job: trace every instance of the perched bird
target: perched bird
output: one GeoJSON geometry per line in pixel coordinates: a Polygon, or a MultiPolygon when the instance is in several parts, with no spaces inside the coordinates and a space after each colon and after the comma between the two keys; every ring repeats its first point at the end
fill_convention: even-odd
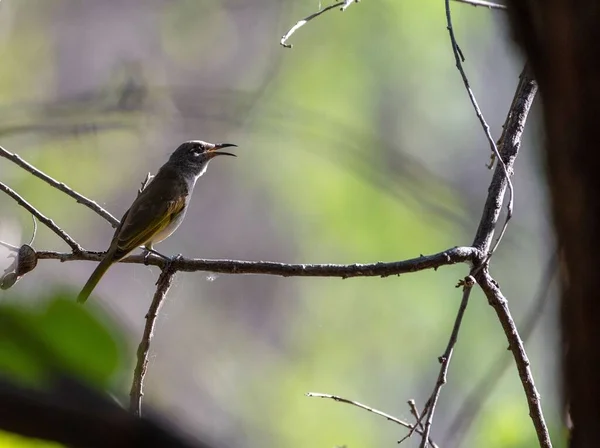
{"type": "Polygon", "coordinates": [[[159,170],[156,175],[141,192],[123,216],[104,257],[92,274],[77,298],[78,303],[85,302],[97,284],[112,264],[120,260],[139,246],[145,246],[147,250],[152,250],[152,246],[170,236],[178,227],[184,218],[196,181],[206,170],[210,160],[219,155],[236,156],[230,152],[216,152],[222,148],[238,146],[230,143],[213,144],[197,140],[183,142],[173,153],[169,159],[159,170]]]}

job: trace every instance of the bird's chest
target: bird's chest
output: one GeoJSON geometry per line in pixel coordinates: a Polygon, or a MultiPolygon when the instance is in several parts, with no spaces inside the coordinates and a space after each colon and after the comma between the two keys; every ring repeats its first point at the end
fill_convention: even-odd
{"type": "Polygon", "coordinates": [[[187,205],[182,211],[177,214],[173,215],[173,216],[168,224],[152,238],[152,243],[155,244],[160,242],[167,238],[179,227],[183,220],[185,216],[187,209],[187,205]]]}

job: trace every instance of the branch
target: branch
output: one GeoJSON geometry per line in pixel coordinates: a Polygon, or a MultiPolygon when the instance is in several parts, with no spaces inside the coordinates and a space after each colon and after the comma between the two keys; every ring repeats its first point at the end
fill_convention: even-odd
{"type": "MultiPolygon", "coordinates": [[[[504,228],[494,248],[498,245],[503,235],[507,225],[512,216],[514,199],[514,191],[507,166],[501,157],[495,142],[491,134],[490,128],[482,114],[465,72],[462,66],[462,62],[465,59],[456,40],[452,24],[450,5],[450,0],[445,0],[446,17],[448,30],[456,65],[468,94],[470,100],[488,141],[493,154],[498,162],[501,166],[509,189],[509,201],[507,205],[507,214],[504,228]]],[[[491,193],[488,198],[492,197],[491,193]]],[[[489,247],[485,248],[486,252],[489,247]]],[[[488,257],[491,256],[491,252],[488,257]]]]}
{"type": "MultiPolygon", "coordinates": [[[[462,446],[464,438],[468,433],[471,425],[476,419],[486,399],[491,393],[503,376],[510,364],[511,359],[505,348],[498,358],[464,400],[457,413],[446,431],[447,436],[445,442],[445,446],[456,447],[462,446]]],[[[533,332],[540,318],[549,299],[551,286],[558,270],[557,253],[555,253],[545,269],[532,307],[527,311],[527,316],[519,327],[522,328],[522,337],[523,343],[527,343],[533,332]]]]}
{"type": "Polygon", "coordinates": [[[358,0],[344,0],[343,4],[340,9],[342,12],[346,10],[352,3],[357,3],[360,1],[358,0]]]}
{"type": "MultiPolygon", "coordinates": [[[[525,124],[529,111],[537,90],[537,85],[526,65],[521,74],[519,83],[504,125],[504,130],[499,141],[502,154],[496,158],[500,162],[496,168],[488,191],[488,195],[477,232],[472,246],[478,248],[482,258],[476,260],[470,275],[478,281],[478,276],[487,266],[490,257],[497,247],[506,229],[512,208],[509,201],[510,210],[500,235],[491,251],[489,250],[493,239],[495,227],[500,213],[507,184],[511,187],[510,180],[506,173],[511,172],[519,149],[525,124]]],[[[426,431],[428,436],[439,390],[444,383],[448,366],[444,364],[442,357],[442,367],[434,391],[425,406],[421,419],[427,414],[426,431]]],[[[465,292],[461,305],[449,343],[453,340],[454,333],[457,333],[464,313],[463,304],[466,308],[469,293],[465,292]]],[[[458,67],[471,98],[475,100],[460,64],[459,51],[451,31],[451,37],[458,67]]],[[[540,413],[536,415],[532,414],[532,420],[543,420],[540,407],[540,413]]],[[[505,318],[512,320],[507,306],[505,318]]],[[[474,103],[479,118],[483,120],[475,101],[474,103]]],[[[427,439],[423,437],[420,447],[424,447],[427,439]]],[[[449,29],[451,30],[451,21],[448,14],[449,29]]],[[[533,384],[533,377],[526,379],[533,384]]],[[[550,439],[546,429],[545,438],[550,439]]],[[[447,0],[445,5],[449,8],[447,0]]],[[[520,353],[514,355],[520,357],[520,353]]]]}
{"type": "MultiPolygon", "coordinates": [[[[411,399],[407,401],[411,414],[416,418],[416,422],[412,430],[400,440],[399,439],[398,444],[403,443],[406,439],[410,438],[417,428],[421,431],[416,433],[423,435],[424,427],[422,423],[422,416],[420,416],[418,409],[414,400],[411,399]]],[[[428,435],[427,439],[432,448],[438,448],[437,443],[436,445],[428,435]]]]}
{"type": "MultiPolygon", "coordinates": [[[[520,81],[508,114],[501,139],[502,157],[497,159],[504,165],[496,168],[490,186],[488,196],[473,245],[484,253],[489,250],[493,237],[494,231],[501,209],[507,183],[510,188],[510,182],[505,173],[505,169],[511,172],[519,150],[523,131],[527,117],[537,90],[537,84],[533,77],[527,64],[520,75],[520,81]]],[[[502,232],[494,247],[483,260],[477,262],[478,266],[472,273],[494,308],[502,325],[510,345],[520,376],[525,391],[531,418],[537,433],[540,446],[547,448],[552,447],[539,399],[539,395],[536,390],[525,350],[505,299],[501,292],[487,272],[487,265],[490,255],[497,246],[506,228],[507,217],[502,232]]]]}
{"type": "MultiPolygon", "coordinates": [[[[438,268],[442,266],[472,261],[479,253],[476,249],[468,247],[455,247],[439,253],[402,261],[388,262],[379,262],[367,264],[292,264],[262,261],[220,260],[180,258],[175,259],[170,263],[175,271],[194,272],[202,271],[207,272],[231,274],[252,274],[273,275],[287,277],[337,277],[341,278],[360,277],[385,277],[438,268]]],[[[62,262],[71,261],[100,261],[105,253],[84,251],[77,253],[63,253],[51,251],[37,251],[38,259],[54,259],[62,262]]],[[[142,254],[125,257],[121,262],[151,265],[159,267],[163,270],[167,263],[164,259],[150,254],[146,260],[142,254]]]]}
{"type": "MultiPolygon", "coordinates": [[[[416,425],[412,425],[391,415],[378,410],[358,402],[354,401],[335,395],[319,393],[310,392],[305,395],[311,397],[330,399],[339,402],[349,404],[368,411],[385,418],[389,421],[391,421],[411,430],[416,432],[421,435],[422,433],[421,429],[417,428],[416,425]]],[[[429,442],[435,447],[436,445],[431,441],[429,442]]]]}
{"type": "Polygon", "coordinates": [[[494,309],[503,328],[509,344],[509,349],[512,351],[519,374],[527,399],[529,410],[529,414],[533,422],[540,446],[544,448],[552,448],[552,445],[541,407],[540,397],[535,386],[528,358],[526,354],[524,346],[509,310],[507,301],[500,290],[496,281],[489,274],[485,267],[474,276],[487,298],[490,304],[494,309]]]}
{"type": "Polygon", "coordinates": [[[13,190],[2,183],[0,183],[0,189],[17,202],[21,206],[27,210],[69,245],[75,254],[81,253],[85,250],[64,231],[60,228],[50,219],[45,216],[13,190]]]}
{"type": "Polygon", "coordinates": [[[157,281],[157,288],[147,314],[145,316],[146,322],[142,338],[137,351],[137,363],[134,371],[132,385],[130,393],[130,411],[137,417],[141,417],[141,410],[143,391],[143,385],[147,369],[149,359],[150,343],[152,339],[156,320],[158,313],[171,286],[176,271],[171,263],[167,263],[165,267],[162,271],[157,281]]]}
{"type": "Polygon", "coordinates": [[[470,275],[462,281],[463,291],[463,295],[450,337],[446,348],[443,355],[439,359],[441,366],[437,381],[431,396],[428,401],[429,406],[427,406],[416,425],[420,424],[420,420],[427,416],[420,446],[420,448],[425,448],[428,442],[432,423],[435,410],[442,386],[447,382],[447,375],[454,348],[456,344],[460,328],[468,303],[471,291],[474,284],[474,280],[470,275]]]}
{"type": "Polygon", "coordinates": [[[453,0],[460,3],[468,4],[472,6],[486,7],[490,9],[505,10],[508,8],[504,5],[496,3],[483,0],[453,0]]]}
{"type": "Polygon", "coordinates": [[[286,43],[289,38],[300,28],[312,20],[326,12],[339,6],[342,11],[343,11],[351,5],[354,0],[344,0],[333,4],[308,16],[303,19],[299,20],[287,33],[283,35],[280,41],[280,45],[286,48],[290,49],[294,46],[286,43]]]}
{"type": "Polygon", "coordinates": [[[109,222],[112,226],[116,228],[120,221],[95,202],[78,193],[63,183],[55,180],[21,158],[16,154],[10,152],[1,147],[0,148],[0,156],[6,158],[25,170],[62,192],[73,198],[79,203],[84,205],[92,210],[109,222]]]}
{"type": "MultiPolygon", "coordinates": [[[[288,44],[287,41],[297,30],[305,25],[310,21],[330,10],[339,7],[341,11],[345,11],[348,7],[354,3],[358,3],[360,0],[343,0],[324,8],[300,20],[281,37],[280,41],[280,45],[289,49],[293,48],[293,44],[288,44]]],[[[453,0],[458,2],[468,4],[472,6],[476,6],[485,7],[490,9],[507,10],[506,6],[492,2],[481,0],[453,0]]]]}
{"type": "MultiPolygon", "coordinates": [[[[479,226],[477,230],[473,245],[484,252],[488,252],[491,245],[495,229],[500,213],[507,183],[504,168],[511,173],[519,150],[526,121],[537,91],[537,84],[531,73],[530,69],[527,64],[521,72],[518,85],[504,124],[502,134],[499,140],[501,155],[499,159],[505,165],[497,166],[491,181],[489,192],[479,226]]],[[[495,251],[506,228],[508,218],[504,224],[500,235],[490,253],[495,251]]]]}
{"type": "Polygon", "coordinates": [[[3,241],[0,241],[0,245],[10,250],[15,252],[19,250],[19,247],[3,241]]]}

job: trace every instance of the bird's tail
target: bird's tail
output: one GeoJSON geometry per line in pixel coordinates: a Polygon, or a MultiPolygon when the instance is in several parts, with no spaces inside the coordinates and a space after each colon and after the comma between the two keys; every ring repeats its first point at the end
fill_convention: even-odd
{"type": "Polygon", "coordinates": [[[114,262],[112,254],[108,254],[104,258],[99,264],[94,271],[79,294],[77,300],[78,303],[84,303],[87,299],[100,280],[109,268],[114,262]]]}

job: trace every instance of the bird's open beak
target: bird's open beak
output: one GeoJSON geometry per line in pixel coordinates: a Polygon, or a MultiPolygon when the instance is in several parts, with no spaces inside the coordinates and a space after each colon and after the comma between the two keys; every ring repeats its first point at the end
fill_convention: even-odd
{"type": "Polygon", "coordinates": [[[220,144],[215,144],[214,147],[207,151],[211,153],[213,157],[219,155],[226,155],[230,156],[237,157],[235,154],[227,152],[215,152],[217,151],[224,148],[231,147],[237,147],[237,145],[229,143],[218,143],[220,144]]]}

